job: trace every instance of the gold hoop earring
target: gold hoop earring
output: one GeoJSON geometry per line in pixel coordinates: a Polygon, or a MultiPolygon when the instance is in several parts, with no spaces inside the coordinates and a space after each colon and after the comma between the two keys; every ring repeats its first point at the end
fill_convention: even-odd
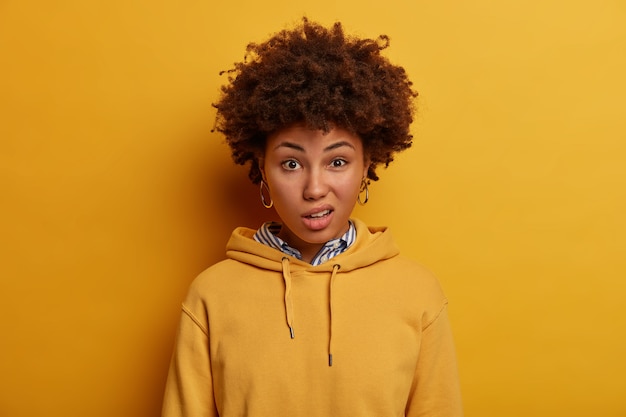
{"type": "Polygon", "coordinates": [[[368,202],[369,198],[369,188],[368,190],[369,180],[364,179],[363,177],[357,198],[357,203],[358,201],[359,205],[363,206],[368,202]],[[361,195],[364,191],[365,193],[365,199],[361,201],[361,195]]]}
{"type": "Polygon", "coordinates": [[[273,205],[273,201],[270,196],[270,201],[268,204],[267,202],[264,195],[264,188],[267,189],[267,194],[270,195],[270,192],[268,185],[263,181],[265,180],[261,180],[260,185],[260,195],[261,201],[264,207],[270,209],[273,205]]]}

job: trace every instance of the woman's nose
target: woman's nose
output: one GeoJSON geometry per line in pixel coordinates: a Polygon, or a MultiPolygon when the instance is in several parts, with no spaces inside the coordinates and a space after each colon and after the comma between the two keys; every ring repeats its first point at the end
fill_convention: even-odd
{"type": "Polygon", "coordinates": [[[325,196],[328,192],[328,185],[325,177],[323,173],[315,171],[317,172],[310,172],[306,180],[303,192],[304,199],[309,200],[316,200],[321,198],[325,196]]]}

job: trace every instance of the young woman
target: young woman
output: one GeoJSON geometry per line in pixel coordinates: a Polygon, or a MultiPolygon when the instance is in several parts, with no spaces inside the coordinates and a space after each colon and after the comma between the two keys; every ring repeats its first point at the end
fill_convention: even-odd
{"type": "Polygon", "coordinates": [[[237,164],[250,164],[250,179],[259,185],[263,205],[274,208],[282,221],[265,223],[257,230],[236,228],[227,245],[227,259],[207,269],[193,282],[182,308],[182,316],[164,399],[163,416],[284,416],[329,417],[350,416],[462,416],[462,412],[454,349],[446,309],[447,301],[434,277],[424,268],[400,256],[388,229],[369,227],[350,216],[356,202],[367,203],[369,180],[377,180],[376,167],[391,163],[394,153],[410,147],[414,92],[403,68],[391,64],[381,53],[389,41],[383,36],[376,40],[348,37],[339,23],[328,29],[305,19],[299,27],[278,33],[262,44],[250,44],[245,62],[236,64],[217,106],[217,129],[225,135],[237,164]]]}

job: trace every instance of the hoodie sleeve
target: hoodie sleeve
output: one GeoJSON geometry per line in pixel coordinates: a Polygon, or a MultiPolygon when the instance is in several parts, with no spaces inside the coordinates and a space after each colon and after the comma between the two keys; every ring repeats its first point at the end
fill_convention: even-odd
{"type": "Polygon", "coordinates": [[[406,417],[462,417],[463,415],[455,351],[452,334],[448,318],[446,303],[433,321],[428,324],[423,331],[420,351],[413,381],[406,409],[406,417]]]}
{"type": "Polygon", "coordinates": [[[209,352],[209,340],[207,328],[184,304],[176,342],[170,366],[165,392],[162,413],[162,417],[209,417],[218,416],[213,395],[213,384],[211,372],[211,360],[209,352]]]}

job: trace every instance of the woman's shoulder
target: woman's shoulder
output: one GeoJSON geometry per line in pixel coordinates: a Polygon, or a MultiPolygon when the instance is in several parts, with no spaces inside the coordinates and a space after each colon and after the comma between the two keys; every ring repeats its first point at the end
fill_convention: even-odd
{"type": "Polygon", "coordinates": [[[247,265],[230,259],[225,259],[210,266],[197,275],[189,285],[185,299],[184,304],[192,308],[198,308],[218,299],[225,299],[232,296],[235,296],[241,285],[246,285],[238,277],[249,275],[244,269],[247,265]]]}
{"type": "Polygon", "coordinates": [[[400,254],[381,263],[381,270],[379,273],[385,277],[386,284],[395,286],[408,294],[421,298],[425,297],[440,302],[445,302],[445,295],[441,286],[439,279],[435,273],[423,264],[400,254]]]}
{"type": "Polygon", "coordinates": [[[232,259],[224,259],[208,267],[198,274],[191,284],[191,288],[201,288],[215,286],[219,286],[221,282],[232,280],[232,277],[241,273],[244,269],[249,268],[246,264],[232,259]]]}
{"type": "Polygon", "coordinates": [[[415,279],[433,281],[438,281],[435,273],[421,262],[414,259],[413,257],[407,256],[399,251],[396,255],[381,260],[377,263],[379,268],[384,268],[386,272],[396,274],[402,277],[406,277],[410,279],[415,279]]]}

